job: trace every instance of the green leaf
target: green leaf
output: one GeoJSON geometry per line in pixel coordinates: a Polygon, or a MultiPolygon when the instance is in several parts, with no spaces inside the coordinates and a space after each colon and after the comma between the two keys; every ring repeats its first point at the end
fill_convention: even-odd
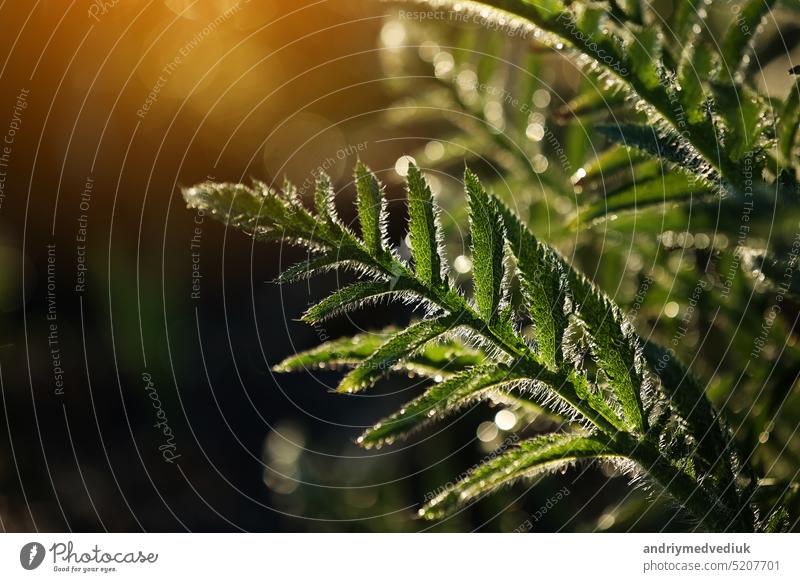
{"type": "Polygon", "coordinates": [[[711,192],[697,181],[681,173],[670,173],[639,183],[635,183],[631,186],[608,196],[605,201],[600,202],[581,208],[578,215],[581,221],[589,222],[599,218],[606,218],[614,213],[629,210],[639,210],[652,205],[691,200],[703,197],[711,197],[711,192]]]}
{"type": "Polygon", "coordinates": [[[795,158],[793,155],[798,128],[800,125],[800,83],[795,82],[790,89],[789,94],[785,100],[778,124],[778,136],[779,150],[781,154],[783,162],[787,164],[794,164],[795,158]]]}
{"type": "Polygon", "coordinates": [[[662,388],[672,405],[673,410],[686,422],[692,427],[692,432],[706,437],[704,446],[708,446],[718,434],[719,429],[717,425],[716,416],[704,391],[693,375],[680,361],[674,353],[650,341],[644,343],[643,353],[660,380],[662,388]]]}
{"type": "Polygon", "coordinates": [[[723,118],[726,130],[724,137],[724,150],[729,159],[736,161],[742,159],[744,155],[754,150],[762,137],[761,126],[764,122],[766,111],[765,105],[761,103],[757,95],[746,88],[742,86],[714,83],[712,87],[718,114],[723,118]]]}
{"type": "Polygon", "coordinates": [[[367,448],[389,444],[399,437],[403,437],[437,419],[456,412],[464,406],[486,397],[487,393],[499,390],[520,378],[514,371],[504,366],[489,364],[468,369],[428,389],[423,395],[408,403],[398,412],[383,420],[364,433],[357,442],[367,448]]]}
{"type": "Polygon", "coordinates": [[[715,62],[714,58],[716,54],[710,46],[704,44],[697,47],[692,43],[688,43],[684,49],[678,69],[678,81],[681,88],[678,98],[678,103],[684,111],[688,124],[698,124],[705,120],[707,115],[706,105],[710,97],[704,85],[712,76],[715,62]]]}
{"type": "Polygon", "coordinates": [[[720,496],[730,509],[740,507],[748,502],[738,498],[739,492],[735,484],[742,466],[740,457],[720,419],[718,414],[713,408],[703,388],[697,380],[672,351],[657,345],[650,341],[644,341],[643,353],[651,368],[659,377],[661,389],[668,399],[671,409],[682,421],[679,426],[688,426],[694,452],[706,465],[703,470],[711,473],[706,480],[708,486],[716,487],[720,496]]]}
{"type": "Polygon", "coordinates": [[[587,284],[585,278],[582,285],[577,282],[578,275],[570,280],[577,306],[577,317],[587,332],[588,342],[602,374],[608,381],[616,398],[623,410],[623,415],[631,430],[642,432],[646,431],[646,422],[643,409],[641,392],[644,385],[644,373],[640,351],[639,341],[630,323],[626,321],[618,307],[602,293],[587,284]]]}
{"type": "Polygon", "coordinates": [[[721,51],[723,67],[734,80],[739,69],[763,18],[772,8],[777,0],[750,0],[734,15],[721,44],[721,51]]]}
{"type": "Polygon", "coordinates": [[[409,359],[401,362],[402,369],[421,375],[437,379],[441,379],[470,367],[486,362],[485,354],[469,347],[454,339],[442,339],[434,343],[427,343],[409,359]]]}
{"type": "Polygon", "coordinates": [[[408,201],[409,227],[412,253],[415,265],[415,272],[424,284],[431,286],[436,286],[442,284],[441,268],[440,231],[437,220],[432,192],[422,174],[415,164],[409,164],[407,188],[408,201]]]}
{"type": "Polygon", "coordinates": [[[419,512],[420,516],[429,519],[439,519],[449,514],[460,506],[522,478],[529,478],[548,471],[553,471],[569,465],[579,460],[614,457],[620,456],[605,439],[579,434],[552,434],[524,441],[517,446],[508,450],[472,471],[467,477],[448,488],[425,505],[419,512]]]}
{"type": "MultiPolygon", "coordinates": [[[[704,118],[695,124],[684,124],[686,114],[681,107],[676,107],[674,96],[679,89],[671,74],[664,75],[663,82],[654,85],[647,78],[643,79],[632,72],[627,49],[613,25],[596,25],[596,29],[581,28],[584,13],[598,10],[595,6],[572,2],[568,8],[558,0],[538,0],[534,3],[526,0],[485,0],[479,3],[464,3],[462,7],[467,13],[487,13],[487,20],[507,27],[509,18],[516,25],[515,15],[548,33],[539,37],[540,42],[560,50],[567,44],[580,54],[578,62],[589,70],[597,69],[609,86],[623,89],[629,98],[635,102],[637,108],[645,111],[662,133],[663,141],[672,142],[681,150],[674,163],[707,179],[710,186],[721,188],[738,196],[742,189],[741,179],[742,169],[728,159],[720,159],[719,142],[712,118],[704,118]],[[481,9],[485,5],[496,7],[498,11],[481,9]]],[[[443,4],[452,5],[454,0],[446,0],[443,4]]]]}
{"type": "Polygon", "coordinates": [[[330,231],[333,237],[337,237],[348,240],[348,242],[355,242],[355,237],[348,227],[342,223],[335,206],[335,194],[329,176],[322,172],[317,178],[315,188],[315,207],[317,215],[322,220],[324,227],[330,231]]]}
{"type": "Polygon", "coordinates": [[[658,65],[661,59],[661,43],[660,32],[658,28],[648,26],[633,34],[633,39],[629,46],[628,54],[633,70],[643,85],[650,89],[658,87],[661,81],[658,65]]]}
{"type": "Polygon", "coordinates": [[[359,363],[375,352],[386,339],[388,333],[379,332],[375,333],[365,333],[326,342],[312,349],[292,355],[273,367],[273,371],[281,373],[299,371],[315,368],[329,368],[333,369],[343,366],[351,366],[359,363]]]}
{"type": "Polygon", "coordinates": [[[516,259],[518,272],[525,300],[535,329],[539,355],[547,366],[554,370],[559,369],[563,360],[562,347],[565,332],[569,322],[566,310],[566,304],[568,293],[563,263],[552,249],[540,243],[520,221],[515,218],[507,207],[498,203],[501,209],[511,250],[516,259]]]}
{"type": "Polygon", "coordinates": [[[785,506],[780,506],[773,511],[767,518],[762,526],[762,530],[766,533],[786,533],[790,531],[791,525],[789,513],[785,506]]]}
{"type": "Polygon", "coordinates": [[[581,4],[576,6],[576,23],[579,30],[584,33],[591,36],[596,37],[600,36],[602,25],[608,21],[607,12],[603,9],[585,4],[581,4]]]}
{"type": "Polygon", "coordinates": [[[649,158],[639,152],[619,145],[614,145],[597,155],[595,159],[585,165],[577,172],[572,176],[572,182],[577,185],[592,181],[596,179],[606,181],[610,175],[622,170],[630,169],[640,162],[649,158]]]}
{"type": "Polygon", "coordinates": [[[410,326],[405,329],[394,334],[357,367],[344,377],[337,390],[341,392],[352,393],[368,387],[383,376],[399,362],[409,358],[418,350],[428,342],[454,329],[458,324],[457,317],[447,315],[432,319],[426,319],[410,326]]]}
{"type": "Polygon", "coordinates": [[[292,239],[305,239],[307,234],[307,227],[313,227],[313,219],[301,209],[295,208],[293,202],[279,197],[277,193],[257,182],[253,188],[240,184],[206,182],[183,190],[183,195],[188,207],[208,213],[226,224],[240,229],[250,234],[269,239],[278,239],[282,236],[292,239]]]}
{"type": "Polygon", "coordinates": [[[553,112],[553,116],[557,123],[562,124],[566,123],[574,119],[581,119],[596,114],[607,113],[625,103],[625,96],[621,93],[606,94],[596,89],[590,85],[590,87],[567,103],[557,108],[553,112]]]}
{"type": "Polygon", "coordinates": [[[317,215],[329,222],[338,222],[338,215],[335,205],[335,194],[329,176],[322,172],[317,178],[315,185],[315,206],[317,215]]]}
{"type": "Polygon", "coordinates": [[[383,195],[383,189],[376,177],[360,160],[356,166],[355,176],[357,189],[357,202],[358,214],[362,230],[363,240],[368,251],[373,255],[377,255],[382,252],[387,218],[386,207],[386,202],[383,195]]]}
{"type": "Polygon", "coordinates": [[[275,282],[282,284],[294,282],[309,278],[312,276],[336,269],[343,268],[349,268],[360,272],[359,266],[359,262],[364,256],[355,252],[351,252],[350,248],[344,246],[336,250],[328,252],[315,257],[310,257],[291,266],[284,270],[277,278],[275,282]]]}
{"type": "Polygon", "coordinates": [[[465,171],[465,183],[469,201],[471,242],[476,303],[480,314],[486,322],[494,322],[497,317],[503,294],[504,229],[494,199],[489,197],[480,183],[476,175],[469,170],[465,171]]]}
{"type": "Polygon", "coordinates": [[[666,28],[668,32],[672,34],[676,43],[676,47],[683,48],[686,42],[695,36],[691,28],[697,23],[703,20],[707,11],[702,5],[702,0],[676,0],[671,24],[666,28]]]}
{"type": "Polygon", "coordinates": [[[396,296],[408,291],[409,287],[404,285],[402,279],[398,282],[382,281],[370,281],[358,282],[342,288],[331,294],[323,300],[308,309],[301,318],[308,323],[317,323],[359,307],[369,302],[373,302],[388,296],[396,296]]]}
{"type": "MultiPolygon", "coordinates": [[[[351,367],[359,364],[370,356],[389,338],[397,332],[397,328],[390,328],[379,331],[364,333],[329,341],[309,350],[301,352],[287,358],[272,368],[277,372],[291,372],[317,368],[332,369],[343,367],[351,367]]],[[[485,362],[486,355],[467,347],[455,340],[444,340],[439,342],[426,344],[406,360],[400,362],[392,369],[409,371],[432,378],[449,376],[485,362]]]]}
{"type": "Polygon", "coordinates": [[[612,141],[627,147],[633,147],[658,159],[669,161],[681,167],[696,173],[701,174],[708,169],[694,156],[675,132],[671,131],[663,132],[649,126],[623,123],[621,124],[602,124],[595,127],[597,131],[612,141]]]}
{"type": "MultiPolygon", "coordinates": [[[[289,239],[320,255],[319,261],[290,269],[292,277],[340,265],[357,268],[371,279],[338,291],[310,310],[306,317],[315,321],[347,308],[392,293],[413,293],[430,304],[432,313],[446,313],[366,341],[339,340],[285,360],[277,369],[296,369],[303,366],[356,366],[343,379],[338,389],[350,393],[367,387],[394,369],[421,370],[427,375],[440,375],[444,380],[387,423],[376,429],[371,442],[385,442],[419,426],[428,418],[427,413],[444,414],[482,396],[527,406],[526,393],[510,395],[500,390],[514,381],[507,377],[482,385],[483,374],[511,370],[523,376],[524,387],[541,407],[562,409],[571,420],[600,430],[604,438],[576,434],[542,436],[494,458],[437,498],[422,513],[428,517],[517,479],[583,458],[623,456],[634,462],[704,523],[752,529],[754,523],[746,501],[746,486],[721,487],[720,467],[728,468],[708,459],[729,457],[724,437],[728,434],[718,422],[721,444],[713,442],[698,456],[684,447],[707,436],[690,434],[681,416],[686,402],[665,401],[659,384],[653,388],[639,337],[614,303],[551,248],[540,245],[508,207],[484,191],[474,174],[466,172],[475,270],[475,299],[479,317],[459,290],[433,285],[434,266],[431,258],[430,283],[412,275],[403,261],[384,243],[384,202],[376,178],[361,166],[358,208],[365,242],[337,228],[330,185],[321,180],[315,200],[315,215],[305,208],[295,188],[287,184],[280,195],[258,182],[252,186],[204,184],[184,193],[188,203],[261,238],[289,239]],[[534,351],[517,329],[507,291],[504,263],[506,242],[513,248],[523,297],[537,329],[538,351],[534,351]],[[462,325],[486,352],[466,352],[455,342],[437,344],[462,325]],[[595,359],[598,381],[591,384],[581,366],[582,356],[573,353],[587,343],[595,359]],[[563,354],[568,310],[570,319],[584,328],[567,356],[563,354]],[[677,439],[668,438],[661,409],[668,408],[677,439]],[[646,401],[654,425],[651,431],[642,403],[643,393],[654,395],[646,401]],[[342,253],[346,261],[334,262],[335,253],[342,253]],[[377,197],[377,205],[363,202],[377,197]],[[370,217],[368,208],[379,208],[370,217]],[[613,441],[614,449],[603,446],[613,441]]],[[[430,235],[431,214],[417,213],[430,235]]],[[[670,381],[664,370],[657,370],[663,383],[670,381]]],[[[738,475],[741,469],[731,461],[732,474],[738,475]]],[[[412,184],[420,198],[429,194],[412,184]]]]}
{"type": "MultiPolygon", "coordinates": [[[[632,326],[614,303],[588,279],[566,263],[564,259],[551,250],[548,260],[560,263],[574,304],[575,315],[587,331],[591,349],[622,408],[627,426],[634,430],[645,431],[646,425],[641,398],[641,390],[644,384],[644,372],[640,354],[641,348],[632,326]]],[[[510,209],[503,207],[503,216],[512,249],[530,248],[536,238],[510,209]],[[512,237],[518,237],[515,243],[512,237]]],[[[616,416],[606,407],[598,406],[596,397],[592,402],[592,408],[597,411],[613,425],[617,424],[616,416]]],[[[588,401],[592,400],[580,382],[573,385],[579,398],[588,401]]]]}

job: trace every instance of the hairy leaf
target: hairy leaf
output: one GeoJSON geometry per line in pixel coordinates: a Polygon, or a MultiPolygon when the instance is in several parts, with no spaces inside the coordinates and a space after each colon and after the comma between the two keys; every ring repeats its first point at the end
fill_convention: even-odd
{"type": "MultiPolygon", "coordinates": [[[[660,380],[661,388],[669,400],[671,409],[690,429],[687,436],[691,435],[692,445],[694,449],[692,456],[704,465],[697,468],[708,474],[707,486],[716,488],[720,497],[730,511],[747,503],[739,497],[741,491],[735,484],[742,466],[741,458],[729,437],[719,417],[692,373],[681,363],[673,352],[648,341],[644,345],[643,353],[660,380]]],[[[743,512],[738,518],[746,519],[747,515],[743,512]]],[[[679,423],[677,431],[685,431],[679,423]]]]}
{"type": "Polygon", "coordinates": [[[582,119],[597,114],[605,113],[618,107],[625,103],[625,97],[622,93],[606,94],[593,88],[581,93],[567,103],[557,108],[553,113],[554,118],[558,123],[563,124],[575,119],[582,119]]]}
{"type": "MultiPolygon", "coordinates": [[[[562,264],[572,301],[575,305],[575,314],[587,331],[591,348],[622,407],[628,425],[635,430],[644,430],[646,425],[642,404],[641,391],[644,385],[644,373],[640,355],[641,347],[630,323],[626,321],[619,308],[585,277],[566,264],[565,260],[554,253],[550,257],[562,264]]],[[[504,209],[503,217],[509,237],[520,237],[518,243],[512,242],[512,249],[519,247],[529,247],[536,239],[510,209],[504,209]]]]}
{"type": "Polygon", "coordinates": [[[639,78],[643,85],[651,89],[657,87],[661,81],[658,66],[661,56],[660,31],[655,27],[644,27],[639,32],[634,34],[632,42],[630,43],[628,55],[634,72],[639,78]]]}
{"type": "Polygon", "coordinates": [[[312,276],[332,270],[342,268],[351,268],[358,271],[358,262],[363,256],[356,252],[352,252],[350,248],[346,247],[342,247],[335,251],[331,251],[314,257],[310,257],[291,266],[286,269],[280,274],[276,280],[277,283],[288,283],[306,279],[312,276]]]}
{"type": "Polygon", "coordinates": [[[681,89],[678,96],[680,105],[689,124],[699,124],[707,117],[707,103],[710,97],[704,85],[712,76],[715,52],[707,45],[696,47],[694,43],[686,43],[678,69],[678,79],[681,89]]]}
{"type": "Polygon", "coordinates": [[[347,240],[351,242],[355,241],[355,237],[348,227],[342,223],[335,206],[335,194],[329,176],[322,172],[317,178],[315,188],[315,207],[317,214],[322,220],[326,228],[330,230],[333,235],[347,240]]]}
{"type": "Polygon", "coordinates": [[[617,124],[613,125],[596,125],[596,130],[610,140],[628,147],[633,147],[658,159],[666,160],[702,176],[708,171],[699,160],[692,155],[678,135],[673,132],[659,132],[656,128],[647,126],[631,124],[617,124]]]}
{"type": "MultiPolygon", "coordinates": [[[[299,371],[311,368],[334,368],[355,366],[370,356],[390,337],[398,331],[394,328],[389,328],[381,331],[364,333],[329,341],[312,349],[298,353],[287,358],[273,368],[277,372],[299,371]]],[[[454,340],[428,343],[409,358],[398,362],[394,368],[411,371],[430,377],[451,375],[485,362],[485,355],[454,340]]]]}
{"type": "Polygon", "coordinates": [[[618,307],[600,292],[585,286],[583,290],[573,282],[572,288],[576,289],[577,316],[587,331],[588,339],[592,352],[623,410],[625,418],[632,430],[641,431],[647,429],[642,404],[642,391],[645,383],[638,340],[630,323],[626,322],[618,307]]]}
{"type": "Polygon", "coordinates": [[[447,515],[460,506],[519,479],[558,469],[583,459],[620,456],[605,439],[579,434],[552,434],[524,441],[474,470],[465,478],[435,497],[419,511],[420,516],[429,519],[437,519],[447,515]]]}
{"type": "Polygon", "coordinates": [[[304,209],[296,207],[296,202],[282,198],[273,190],[260,183],[255,183],[253,188],[240,184],[206,182],[183,190],[184,197],[189,207],[209,213],[229,225],[261,238],[277,239],[284,235],[288,240],[314,242],[309,234],[314,228],[314,220],[304,209]]]}
{"type": "Polygon", "coordinates": [[[436,286],[442,283],[441,264],[440,236],[432,193],[424,177],[416,165],[410,163],[408,174],[408,198],[409,230],[416,274],[424,284],[436,286]]]}
{"type": "Polygon", "coordinates": [[[344,377],[339,386],[337,391],[352,393],[368,387],[383,376],[401,360],[408,358],[428,342],[452,330],[458,323],[456,317],[448,315],[433,319],[424,320],[410,326],[405,329],[394,334],[357,367],[344,377]]]}
{"type": "Polygon", "coordinates": [[[465,183],[469,201],[475,292],[476,302],[481,315],[487,323],[494,321],[497,317],[502,298],[502,292],[504,273],[503,263],[504,259],[504,237],[503,226],[494,199],[488,196],[475,174],[468,169],[465,173],[465,183]]]}
{"type": "Polygon", "coordinates": [[[387,218],[386,209],[386,202],[383,196],[382,187],[376,177],[364,164],[358,161],[355,174],[357,190],[357,201],[358,213],[365,245],[370,253],[377,254],[382,251],[387,218]]]}
{"type": "Polygon", "coordinates": [[[723,118],[726,130],[724,137],[724,142],[726,154],[731,160],[738,161],[746,154],[754,149],[758,142],[765,108],[756,95],[744,87],[725,84],[714,83],[712,87],[718,114],[723,118]]]}
{"type": "Polygon", "coordinates": [[[409,289],[402,284],[388,281],[367,281],[355,283],[338,290],[308,309],[301,318],[308,323],[316,323],[359,307],[366,303],[388,296],[396,296],[409,289]]]}
{"type": "MultiPolygon", "coordinates": [[[[752,530],[755,525],[746,486],[727,487],[726,475],[740,475],[740,467],[726,440],[727,429],[706,411],[707,400],[687,411],[685,392],[675,396],[676,367],[655,368],[661,384],[654,383],[646,364],[659,365],[642,353],[642,342],[614,302],[551,248],[541,245],[510,209],[485,191],[469,170],[465,177],[471,220],[475,310],[459,289],[435,283],[435,256],[439,256],[434,202],[422,182],[409,185],[410,202],[424,200],[431,213],[423,205],[410,212],[418,240],[429,244],[414,257],[419,269],[414,275],[386,241],[384,203],[377,178],[362,165],[357,170],[359,217],[364,235],[363,242],[337,222],[330,185],[319,179],[314,212],[305,208],[296,189],[287,183],[280,194],[257,182],[253,186],[204,184],[183,193],[189,204],[260,238],[285,239],[305,247],[318,258],[290,269],[289,278],[338,267],[356,268],[367,280],[339,290],[310,310],[307,318],[315,320],[391,293],[412,293],[429,307],[428,319],[381,336],[339,340],[287,359],[276,368],[285,370],[308,366],[356,366],[343,379],[338,389],[350,393],[367,387],[394,369],[419,370],[441,382],[365,437],[367,444],[386,442],[423,424],[429,413],[444,415],[477,398],[484,396],[525,406],[531,401],[599,434],[554,434],[534,439],[493,458],[436,499],[421,513],[431,517],[511,481],[583,458],[622,455],[639,466],[704,524],[752,530]],[[514,254],[507,271],[516,268],[524,302],[536,329],[537,345],[534,349],[518,329],[528,318],[516,318],[506,288],[504,261],[506,243],[514,254]],[[479,352],[449,339],[457,329],[479,352]],[[590,351],[597,364],[584,371],[585,354],[590,351]],[[499,391],[519,381],[520,395],[499,391]],[[564,351],[568,318],[572,325],[568,350],[564,351]],[[646,400],[652,431],[642,402],[646,400]],[[706,426],[711,435],[697,434],[706,426]]],[[[637,147],[644,143],[663,145],[663,131],[633,126],[617,132],[637,147]]],[[[580,26],[590,27],[599,22],[595,8],[580,17],[580,26]]],[[[678,153],[694,155],[679,142],[678,153]]],[[[595,30],[587,38],[605,34],[595,30]]]]}
{"type": "Polygon", "coordinates": [[[563,361],[562,346],[568,320],[566,305],[568,294],[564,264],[550,248],[540,243],[520,221],[515,220],[510,210],[502,206],[504,223],[511,250],[516,258],[518,271],[527,306],[535,328],[538,349],[541,359],[552,369],[558,369],[563,361]]]}
{"type": "Polygon", "coordinates": [[[484,365],[468,369],[428,389],[423,395],[408,403],[398,412],[383,420],[367,431],[358,439],[358,443],[367,448],[392,443],[396,438],[405,436],[414,431],[421,428],[433,420],[456,412],[462,407],[486,396],[487,392],[499,390],[505,385],[519,379],[519,374],[504,366],[484,365]]]}

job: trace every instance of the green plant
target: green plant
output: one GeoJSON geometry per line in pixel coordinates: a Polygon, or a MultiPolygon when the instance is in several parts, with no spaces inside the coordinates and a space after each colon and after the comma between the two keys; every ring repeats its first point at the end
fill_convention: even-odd
{"type": "MultiPolygon", "coordinates": [[[[379,180],[360,163],[356,172],[359,236],[338,218],[331,185],[323,175],[317,180],[314,210],[308,210],[291,184],[279,194],[258,181],[251,186],[205,183],[184,191],[187,202],[262,240],[287,240],[311,250],[313,257],[288,269],[278,280],[288,282],[330,270],[350,270],[362,277],[309,309],[302,318],[312,324],[379,300],[398,299],[424,309],[425,317],[408,327],[336,340],[291,357],[275,368],[283,372],[314,366],[352,366],[338,388],[344,393],[367,389],[390,371],[407,369],[441,381],[357,439],[365,448],[387,444],[477,400],[491,399],[519,409],[537,409],[563,422],[559,432],[532,437],[493,459],[426,504],[419,514],[435,519],[510,482],[588,459],[605,459],[665,491],[704,528],[717,531],[774,531],[793,527],[792,486],[766,480],[749,450],[744,452],[698,380],[679,361],[673,349],[640,337],[619,306],[553,248],[538,241],[529,225],[467,170],[463,180],[468,199],[473,274],[471,296],[463,291],[448,270],[437,204],[420,169],[411,164],[407,185],[411,261],[403,260],[388,239],[386,205],[379,180]],[[534,329],[533,339],[523,332],[529,323],[534,329]]],[[[610,217],[628,212],[650,243],[662,227],[647,221],[647,213],[666,204],[713,204],[740,217],[746,212],[749,229],[774,218],[774,198],[795,209],[798,201],[796,134],[800,113],[797,84],[783,102],[760,93],[748,75],[751,34],[775,2],[750,0],[716,42],[701,25],[707,10],[691,0],[680,1],[668,20],[639,2],[563,3],[557,0],[492,0],[485,2],[426,2],[479,13],[481,19],[498,27],[530,30],[536,43],[576,55],[591,82],[554,116],[564,122],[592,120],[595,132],[613,144],[571,176],[544,177],[531,166],[529,156],[501,131],[489,131],[473,144],[495,156],[519,183],[542,178],[547,188],[564,195],[562,177],[587,188],[590,195],[563,226],[594,228],[610,217]],[[612,111],[616,123],[601,122],[612,111]]],[[[738,239],[735,248],[712,255],[720,270],[745,266],[789,298],[795,293],[796,251],[787,262],[775,258],[776,252],[738,239]]],[[[773,423],[784,401],[774,397],[761,418],[746,420],[758,428],[773,423]]],[[[686,230],[708,219],[708,214],[690,212],[690,218],[673,214],[686,230]]],[[[742,221],[716,222],[734,238],[742,221]]],[[[743,419],[735,431],[740,441],[754,436],[743,419]]],[[[444,84],[459,108],[470,109],[449,82],[444,84]]],[[[778,229],[777,244],[787,248],[791,229],[778,229]]],[[[525,113],[513,121],[522,134],[530,119],[525,113]]],[[[767,330],[791,335],[792,324],[767,330]]],[[[785,398],[797,378],[786,378],[785,398]]],[[[746,308],[730,305],[734,317],[746,308]]]]}
{"type": "Polygon", "coordinates": [[[430,345],[448,339],[448,360],[459,358],[444,380],[357,439],[362,446],[381,446],[479,398],[494,397],[527,402],[570,420],[567,430],[528,440],[481,467],[420,510],[423,517],[437,517],[504,484],[583,459],[612,459],[631,474],[640,472],[667,491],[709,529],[748,531],[760,526],[749,502],[751,482],[741,486],[742,468],[728,436],[699,387],[674,358],[638,338],[629,323],[608,298],[550,248],[537,241],[512,211],[484,190],[476,176],[467,170],[464,180],[469,202],[474,276],[474,300],[469,300],[447,276],[439,242],[437,211],[433,197],[420,171],[412,164],[408,178],[409,227],[414,266],[400,259],[386,237],[386,205],[378,179],[360,163],[356,173],[360,238],[337,218],[331,185],[323,175],[317,182],[315,212],[307,210],[290,185],[280,194],[263,185],[203,184],[184,191],[187,203],[263,240],[288,240],[312,250],[315,256],[287,270],[280,279],[288,281],[330,269],[351,269],[365,278],[337,291],[308,310],[302,318],[311,324],[387,297],[419,305],[428,312],[425,318],[404,329],[386,332],[380,341],[356,339],[332,342],[310,352],[294,355],[276,368],[295,371],[311,364],[353,364],[337,390],[348,393],[367,389],[392,369],[413,366],[439,375],[446,371],[436,363],[424,365],[430,345]],[[589,349],[597,363],[595,379],[583,366],[580,354],[589,349]],[[519,331],[524,319],[534,323],[536,342],[529,342],[519,331]],[[511,279],[519,283],[519,306],[515,309],[511,279]],[[483,357],[475,359],[474,349],[481,350],[483,357]]]}

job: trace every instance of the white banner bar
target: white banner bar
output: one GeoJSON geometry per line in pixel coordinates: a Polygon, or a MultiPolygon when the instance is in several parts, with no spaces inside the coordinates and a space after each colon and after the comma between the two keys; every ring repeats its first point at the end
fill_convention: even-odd
{"type": "Polygon", "coordinates": [[[191,576],[198,580],[298,580],[394,582],[450,580],[466,581],[537,580],[612,580],[619,582],[638,580],[749,581],[800,580],[800,534],[417,534],[0,534],[0,579],[5,580],[174,580],[191,576]]]}

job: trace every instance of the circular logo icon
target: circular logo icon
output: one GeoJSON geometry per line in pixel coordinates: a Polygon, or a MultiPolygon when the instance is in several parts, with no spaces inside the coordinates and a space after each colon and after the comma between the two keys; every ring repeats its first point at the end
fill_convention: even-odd
{"type": "Polygon", "coordinates": [[[20,562],[23,568],[27,570],[32,570],[40,566],[44,559],[46,552],[44,546],[37,542],[30,542],[23,546],[20,552],[20,562]]]}

